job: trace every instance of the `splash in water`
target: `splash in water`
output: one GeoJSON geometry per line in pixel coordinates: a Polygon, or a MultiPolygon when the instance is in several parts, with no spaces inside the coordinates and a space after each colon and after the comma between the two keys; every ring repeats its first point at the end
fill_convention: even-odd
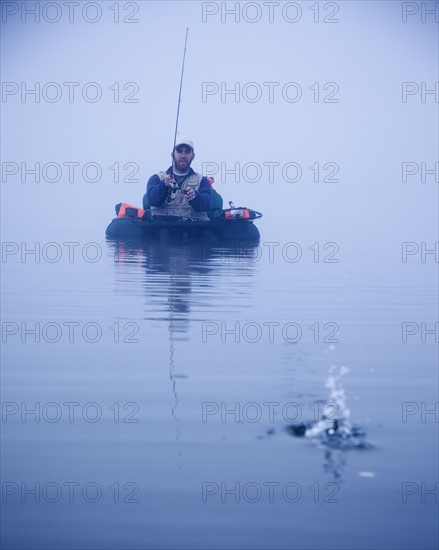
{"type": "Polygon", "coordinates": [[[350,421],[350,411],[347,406],[346,394],[341,382],[343,377],[349,372],[349,368],[342,366],[337,373],[337,368],[333,365],[330,369],[330,373],[325,385],[329,390],[329,398],[323,407],[323,413],[321,417],[318,421],[293,425],[289,427],[289,431],[296,436],[303,436],[307,438],[320,441],[323,444],[335,449],[361,448],[365,446],[364,438],[365,434],[359,426],[352,425],[350,421]]]}

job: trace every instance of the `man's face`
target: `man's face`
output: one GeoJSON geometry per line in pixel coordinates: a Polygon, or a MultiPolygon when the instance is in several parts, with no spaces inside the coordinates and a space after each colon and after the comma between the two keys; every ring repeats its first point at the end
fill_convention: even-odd
{"type": "Polygon", "coordinates": [[[186,172],[189,168],[193,159],[194,159],[195,155],[193,151],[189,146],[182,144],[177,147],[172,154],[174,169],[180,172],[186,172]]]}

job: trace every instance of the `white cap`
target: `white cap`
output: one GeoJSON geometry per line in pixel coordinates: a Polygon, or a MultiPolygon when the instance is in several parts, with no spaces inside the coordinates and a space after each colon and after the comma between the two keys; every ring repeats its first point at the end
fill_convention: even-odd
{"type": "Polygon", "coordinates": [[[184,136],[177,136],[175,144],[175,148],[181,145],[186,145],[192,149],[193,152],[194,150],[194,146],[193,141],[188,138],[184,136]]]}

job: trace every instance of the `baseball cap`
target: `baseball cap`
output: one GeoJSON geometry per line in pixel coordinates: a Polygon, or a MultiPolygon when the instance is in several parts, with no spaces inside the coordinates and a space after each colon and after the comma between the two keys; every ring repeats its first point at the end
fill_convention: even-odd
{"type": "Polygon", "coordinates": [[[192,149],[193,152],[194,150],[194,144],[192,140],[184,136],[177,136],[175,144],[175,148],[176,148],[181,145],[186,145],[192,149]]]}

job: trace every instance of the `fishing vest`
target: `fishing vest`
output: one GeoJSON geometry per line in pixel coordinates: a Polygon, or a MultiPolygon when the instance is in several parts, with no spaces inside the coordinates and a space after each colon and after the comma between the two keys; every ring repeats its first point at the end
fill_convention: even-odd
{"type": "MultiPolygon", "coordinates": [[[[206,212],[201,212],[196,210],[191,206],[182,190],[183,189],[191,187],[194,191],[198,190],[203,176],[195,172],[194,172],[185,179],[181,188],[175,190],[172,190],[161,207],[151,206],[151,214],[154,216],[171,216],[194,219],[205,221],[209,221],[209,218],[206,212]]],[[[162,171],[158,173],[159,178],[163,181],[166,175],[166,172],[162,171]]]]}

